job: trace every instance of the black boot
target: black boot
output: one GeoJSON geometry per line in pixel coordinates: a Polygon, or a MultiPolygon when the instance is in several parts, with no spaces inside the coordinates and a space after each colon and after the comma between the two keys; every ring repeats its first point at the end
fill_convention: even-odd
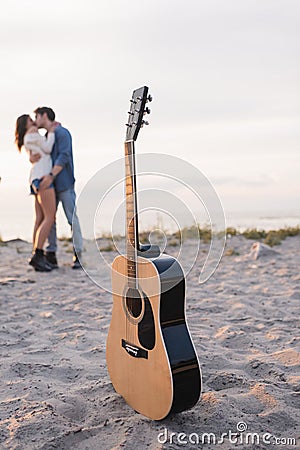
{"type": "Polygon", "coordinates": [[[46,252],[45,257],[47,261],[47,263],[53,268],[51,269],[56,269],[58,268],[58,264],[55,252],[46,252]]]}
{"type": "Polygon", "coordinates": [[[73,258],[73,262],[72,269],[78,269],[82,268],[81,264],[79,260],[80,257],[81,259],[81,254],[79,251],[78,253],[74,252],[73,258]]]}
{"type": "Polygon", "coordinates": [[[30,265],[34,267],[36,271],[43,272],[49,272],[53,269],[52,268],[47,262],[42,249],[36,249],[34,254],[29,262],[30,265]]]}

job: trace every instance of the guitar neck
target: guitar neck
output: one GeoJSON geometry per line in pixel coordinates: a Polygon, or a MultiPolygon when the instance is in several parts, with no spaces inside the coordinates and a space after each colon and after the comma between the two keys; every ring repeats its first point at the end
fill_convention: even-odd
{"type": "Polygon", "coordinates": [[[129,283],[133,285],[129,287],[135,287],[137,275],[137,251],[139,250],[138,227],[137,199],[136,182],[135,160],[134,141],[125,141],[125,170],[126,180],[125,184],[126,202],[126,242],[127,264],[127,272],[129,283]]]}

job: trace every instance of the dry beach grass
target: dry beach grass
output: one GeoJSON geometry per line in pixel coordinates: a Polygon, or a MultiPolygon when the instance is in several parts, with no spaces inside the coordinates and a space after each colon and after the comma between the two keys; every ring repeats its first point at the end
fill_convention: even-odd
{"type": "MultiPolygon", "coordinates": [[[[0,246],[1,259],[0,280],[1,312],[0,343],[1,354],[0,443],[2,449],[26,450],[75,449],[81,450],[138,449],[217,448],[227,450],[234,448],[268,449],[271,445],[261,440],[266,433],[284,440],[274,448],[296,448],[293,442],[286,446],[284,439],[293,438],[300,442],[299,429],[300,356],[298,323],[300,292],[300,236],[286,237],[276,249],[276,253],[254,260],[248,257],[252,243],[244,237],[233,235],[227,242],[227,248],[218,269],[205,285],[198,285],[199,268],[197,261],[187,279],[187,319],[201,363],[204,383],[202,399],[193,409],[158,422],[153,422],[132,411],[113,389],[108,376],[105,361],[105,343],[110,320],[112,300],[110,294],[92,283],[83,271],[71,271],[68,246],[60,244],[59,255],[60,269],[48,274],[34,272],[26,263],[31,245],[19,240],[0,246]],[[240,430],[238,443],[234,444],[226,437],[222,443],[200,445],[184,444],[177,441],[196,437],[195,433],[201,438],[203,433],[214,433],[217,439],[230,430],[235,433],[239,422],[247,424],[247,432],[257,433],[260,438],[259,444],[242,444],[244,432],[240,430]]],[[[189,258],[195,244],[193,240],[188,238],[185,257],[189,258]]],[[[167,249],[171,252],[177,250],[175,245],[167,249]]],[[[110,245],[108,241],[103,243],[103,247],[110,245]]]]}

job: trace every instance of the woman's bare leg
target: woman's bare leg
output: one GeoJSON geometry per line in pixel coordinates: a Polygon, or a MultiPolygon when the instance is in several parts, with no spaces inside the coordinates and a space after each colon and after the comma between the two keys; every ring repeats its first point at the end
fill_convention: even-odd
{"type": "Polygon", "coordinates": [[[53,188],[49,188],[39,192],[37,195],[37,199],[40,206],[42,210],[44,217],[36,233],[35,244],[35,248],[39,249],[43,249],[44,244],[49,234],[51,228],[55,220],[56,208],[56,203],[55,192],[53,188]]]}
{"type": "Polygon", "coordinates": [[[38,201],[37,196],[37,195],[34,196],[35,200],[35,220],[33,232],[33,239],[32,241],[34,250],[35,248],[36,234],[38,229],[40,226],[44,218],[43,210],[42,210],[41,206],[38,201]]]}

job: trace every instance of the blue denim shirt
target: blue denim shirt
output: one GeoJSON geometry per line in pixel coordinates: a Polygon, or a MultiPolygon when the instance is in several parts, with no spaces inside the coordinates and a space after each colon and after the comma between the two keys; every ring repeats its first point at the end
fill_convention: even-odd
{"type": "Polygon", "coordinates": [[[63,167],[62,171],[56,176],[54,183],[56,191],[59,192],[64,191],[74,186],[75,179],[74,174],[73,156],[72,149],[72,138],[70,132],[65,128],[60,125],[55,129],[55,142],[51,154],[53,165],[58,165],[63,167]]]}

